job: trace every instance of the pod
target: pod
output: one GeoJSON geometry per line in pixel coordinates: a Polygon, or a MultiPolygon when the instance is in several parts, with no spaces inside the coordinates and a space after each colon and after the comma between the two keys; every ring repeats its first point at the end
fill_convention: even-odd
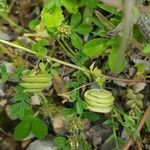
{"type": "Polygon", "coordinates": [[[84,99],[87,105],[87,108],[90,110],[95,112],[106,113],[110,112],[113,106],[114,102],[114,98],[111,92],[103,89],[90,89],[92,90],[87,90],[84,94],[84,99]]]}

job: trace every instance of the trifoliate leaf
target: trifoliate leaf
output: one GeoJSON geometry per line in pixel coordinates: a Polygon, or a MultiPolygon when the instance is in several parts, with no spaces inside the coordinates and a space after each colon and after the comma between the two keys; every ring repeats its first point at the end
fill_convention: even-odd
{"type": "Polygon", "coordinates": [[[16,140],[22,140],[28,136],[31,131],[31,122],[29,121],[23,121],[21,122],[17,125],[15,129],[14,136],[16,140]]]}
{"type": "Polygon", "coordinates": [[[73,27],[73,31],[83,35],[86,35],[92,31],[92,27],[90,25],[83,23],[80,24],[74,28],[73,27]]]}
{"type": "Polygon", "coordinates": [[[58,145],[59,148],[64,148],[67,143],[67,139],[64,137],[58,136],[60,137],[56,137],[54,138],[54,142],[57,146],[58,145]]]}
{"type": "Polygon", "coordinates": [[[87,118],[92,121],[96,121],[99,120],[99,116],[96,114],[92,112],[84,112],[82,116],[82,117],[87,118]]]}
{"type": "Polygon", "coordinates": [[[32,30],[34,30],[36,27],[40,22],[40,20],[38,19],[34,19],[30,21],[29,24],[29,28],[32,30]]]}
{"type": "Polygon", "coordinates": [[[21,65],[18,65],[15,71],[13,76],[14,80],[18,81],[20,76],[22,72],[25,68],[23,64],[19,64],[21,65]]]}
{"type": "Polygon", "coordinates": [[[67,11],[73,14],[76,14],[78,12],[78,8],[77,1],[75,0],[60,0],[62,1],[62,5],[67,9],[67,11]]]}
{"type": "Polygon", "coordinates": [[[71,26],[72,28],[79,24],[81,20],[81,14],[79,12],[76,14],[72,15],[71,20],[71,26]]]}
{"type": "Polygon", "coordinates": [[[10,108],[10,116],[13,118],[22,118],[24,116],[25,112],[31,109],[31,108],[28,104],[23,101],[22,102],[13,104],[10,108]]]}
{"type": "Polygon", "coordinates": [[[44,9],[42,10],[41,15],[42,22],[46,25],[45,26],[52,28],[55,27],[59,27],[57,26],[61,25],[62,21],[64,20],[64,16],[63,16],[61,8],[55,5],[48,11],[47,11],[44,9]]]}
{"type": "Polygon", "coordinates": [[[83,109],[81,103],[81,101],[79,99],[76,103],[76,109],[78,114],[82,114],[83,113],[83,109]]]}
{"type": "Polygon", "coordinates": [[[32,132],[36,137],[41,139],[45,137],[48,131],[48,127],[47,126],[41,119],[37,118],[33,118],[32,123],[32,132]]]}
{"type": "Polygon", "coordinates": [[[126,63],[125,56],[119,53],[121,52],[119,51],[118,47],[114,47],[114,49],[113,47],[109,56],[109,59],[108,63],[109,61],[109,66],[112,72],[115,72],[113,73],[118,74],[124,70],[126,63]]]}
{"type": "Polygon", "coordinates": [[[88,41],[85,45],[84,44],[83,51],[87,56],[91,57],[95,57],[100,55],[103,54],[103,53],[107,47],[106,46],[106,42],[108,42],[104,39],[103,39],[97,38],[99,39],[95,39],[88,41]]]}

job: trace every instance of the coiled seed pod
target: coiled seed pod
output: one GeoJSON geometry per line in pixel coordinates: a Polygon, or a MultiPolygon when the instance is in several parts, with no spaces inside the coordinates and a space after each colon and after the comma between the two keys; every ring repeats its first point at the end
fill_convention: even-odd
{"type": "Polygon", "coordinates": [[[22,80],[23,82],[19,84],[22,86],[27,89],[26,90],[26,91],[33,92],[39,92],[48,87],[52,84],[51,79],[52,78],[45,74],[41,74],[39,75],[32,75],[25,77],[22,78],[22,80]]]}
{"type": "Polygon", "coordinates": [[[86,91],[84,94],[84,99],[87,104],[87,108],[92,111],[95,112],[106,113],[110,112],[113,106],[114,100],[114,96],[113,98],[112,93],[106,90],[102,89],[93,89],[86,91]]]}

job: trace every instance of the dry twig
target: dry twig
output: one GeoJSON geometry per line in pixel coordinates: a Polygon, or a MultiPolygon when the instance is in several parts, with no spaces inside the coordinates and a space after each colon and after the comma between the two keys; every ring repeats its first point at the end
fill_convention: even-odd
{"type": "MultiPolygon", "coordinates": [[[[149,105],[146,110],[138,126],[138,129],[137,127],[138,132],[140,132],[146,121],[150,116],[150,105],[149,105]]],[[[128,150],[133,143],[134,142],[132,138],[129,138],[128,142],[123,146],[122,150],[128,150]]]]}

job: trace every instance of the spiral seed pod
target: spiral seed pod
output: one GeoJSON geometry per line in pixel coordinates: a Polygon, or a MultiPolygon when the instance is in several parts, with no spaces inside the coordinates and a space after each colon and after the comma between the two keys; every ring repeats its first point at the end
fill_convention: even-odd
{"type": "Polygon", "coordinates": [[[22,78],[22,80],[23,82],[19,84],[22,86],[27,89],[26,90],[26,91],[33,92],[39,92],[48,87],[52,84],[51,81],[51,77],[48,77],[50,76],[43,74],[39,74],[41,75],[32,75],[25,77],[22,78]]]}
{"type": "Polygon", "coordinates": [[[84,99],[87,104],[87,108],[92,111],[95,112],[106,113],[110,112],[113,106],[114,100],[114,96],[113,98],[112,93],[106,90],[102,89],[93,89],[86,91],[84,94],[84,99]]]}

